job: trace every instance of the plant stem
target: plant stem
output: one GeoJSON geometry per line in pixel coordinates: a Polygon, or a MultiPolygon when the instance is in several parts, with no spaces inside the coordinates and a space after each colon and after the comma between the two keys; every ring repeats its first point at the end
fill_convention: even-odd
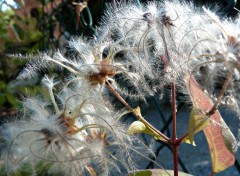
{"type": "Polygon", "coordinates": [[[174,176],[178,176],[178,145],[174,144],[173,147],[173,152],[174,166],[174,176]]]}
{"type": "Polygon", "coordinates": [[[177,139],[176,143],[179,144],[190,134],[188,133],[186,133],[186,134],[181,137],[182,138],[177,139]]]}
{"type": "Polygon", "coordinates": [[[170,139],[161,132],[154,127],[140,115],[138,114],[136,114],[136,113],[132,107],[124,100],[120,94],[118,94],[118,93],[107,80],[105,82],[109,89],[115,96],[116,98],[124,104],[124,106],[128,108],[136,117],[150,128],[165,140],[164,142],[169,143],[169,141],[171,141],[170,139]]]}
{"type": "Polygon", "coordinates": [[[172,119],[173,125],[173,130],[172,134],[173,133],[172,139],[174,142],[177,138],[176,130],[177,126],[175,125],[177,125],[176,120],[176,89],[175,84],[176,83],[172,82],[172,117],[173,121],[172,119]]]}
{"type": "Polygon", "coordinates": [[[206,115],[211,116],[216,111],[218,107],[221,102],[223,96],[232,78],[233,72],[234,74],[234,69],[231,69],[228,74],[226,79],[218,96],[217,99],[217,101],[216,102],[206,115]]]}
{"type": "Polygon", "coordinates": [[[177,129],[176,112],[176,86],[174,81],[173,80],[171,88],[172,90],[172,115],[173,121],[172,119],[173,125],[173,132],[172,132],[173,134],[171,140],[171,144],[173,148],[173,152],[174,168],[174,176],[178,176],[178,147],[179,143],[177,143],[178,139],[177,141],[177,129]]]}

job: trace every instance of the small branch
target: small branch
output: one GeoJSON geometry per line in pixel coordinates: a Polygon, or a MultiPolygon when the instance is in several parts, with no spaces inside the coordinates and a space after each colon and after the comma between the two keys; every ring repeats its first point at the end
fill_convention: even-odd
{"type": "Polygon", "coordinates": [[[176,140],[176,142],[179,146],[180,143],[182,143],[182,141],[190,134],[188,133],[187,133],[180,138],[176,140]]]}
{"type": "Polygon", "coordinates": [[[167,143],[171,140],[161,132],[154,127],[140,115],[136,114],[134,110],[121,96],[122,95],[119,95],[109,82],[106,79],[106,82],[105,82],[111,92],[115,95],[117,99],[123,103],[125,107],[127,107],[136,117],[150,128],[165,140],[166,144],[167,143]]]}
{"type": "Polygon", "coordinates": [[[216,111],[218,107],[221,102],[222,98],[223,97],[226,90],[232,78],[234,71],[234,69],[231,69],[228,74],[226,79],[221,90],[219,94],[216,102],[211,109],[211,110],[205,115],[210,116],[216,111]]]}

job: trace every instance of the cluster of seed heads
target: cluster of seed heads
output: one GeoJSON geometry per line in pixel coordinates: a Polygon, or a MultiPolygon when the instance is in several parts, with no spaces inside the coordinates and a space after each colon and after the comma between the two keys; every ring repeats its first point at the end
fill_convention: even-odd
{"type": "Polygon", "coordinates": [[[126,125],[121,122],[121,117],[127,112],[115,110],[113,102],[109,101],[108,89],[106,83],[110,84],[119,94],[130,99],[147,101],[147,97],[154,96],[161,98],[164,94],[164,90],[174,81],[179,92],[186,96],[184,100],[188,102],[185,81],[186,74],[196,77],[199,84],[206,93],[216,98],[217,108],[222,101],[233,106],[238,112],[239,100],[239,87],[229,86],[235,81],[239,81],[240,61],[240,18],[233,21],[227,19],[222,21],[212,12],[204,8],[196,9],[190,4],[181,3],[177,1],[171,2],[167,1],[163,3],[152,2],[140,7],[134,4],[112,4],[112,10],[106,13],[94,37],[86,39],[82,37],[74,38],[69,42],[70,51],[67,55],[58,51],[51,55],[44,53],[32,57],[26,67],[19,76],[19,79],[33,77],[41,71],[51,67],[64,70],[65,76],[64,80],[57,77],[43,76],[43,86],[49,91],[47,96],[42,95],[26,98],[23,102],[23,107],[20,119],[1,126],[1,157],[4,162],[6,173],[16,172],[26,165],[34,173],[38,164],[46,163],[50,165],[48,172],[53,173],[59,172],[68,175],[112,175],[136,169],[136,158],[140,156],[146,159],[151,151],[136,137],[126,134],[126,125]],[[220,76],[229,80],[226,90],[220,98],[214,94],[217,84],[221,87],[222,83],[218,81],[220,76]],[[231,89],[231,95],[224,93],[231,89]]]}

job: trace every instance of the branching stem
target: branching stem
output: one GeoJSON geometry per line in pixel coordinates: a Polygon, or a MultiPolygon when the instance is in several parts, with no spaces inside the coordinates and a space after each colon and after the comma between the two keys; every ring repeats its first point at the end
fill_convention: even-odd
{"type": "Polygon", "coordinates": [[[106,82],[105,82],[109,89],[115,96],[118,100],[122,102],[124,106],[130,110],[136,117],[150,128],[165,140],[167,144],[171,140],[161,132],[154,127],[140,115],[135,113],[134,109],[124,100],[120,94],[118,94],[118,93],[106,79],[106,82]]]}
{"type": "Polygon", "coordinates": [[[178,147],[180,143],[180,142],[177,138],[177,132],[176,134],[177,129],[176,114],[176,86],[174,80],[172,83],[172,111],[173,117],[172,115],[173,121],[173,134],[172,138],[169,138],[166,136],[161,132],[154,127],[139,114],[137,114],[134,110],[122,97],[107,80],[105,82],[109,89],[121,103],[133,113],[136,117],[150,128],[165,140],[165,142],[173,147],[173,151],[174,169],[174,176],[178,176],[178,147]]]}

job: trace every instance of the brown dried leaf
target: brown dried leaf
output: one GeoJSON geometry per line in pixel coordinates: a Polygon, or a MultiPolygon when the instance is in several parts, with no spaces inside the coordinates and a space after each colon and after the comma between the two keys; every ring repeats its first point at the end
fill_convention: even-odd
{"type": "MultiPolygon", "coordinates": [[[[218,111],[214,111],[216,112],[212,115],[210,117],[212,123],[204,129],[204,131],[209,147],[211,156],[212,164],[212,169],[213,173],[217,173],[222,171],[233,165],[235,161],[235,157],[233,153],[236,152],[236,140],[232,133],[229,129],[218,111]]],[[[186,78],[186,84],[192,100],[194,107],[198,108],[207,113],[212,107],[213,103],[208,96],[204,93],[195,80],[193,76],[187,75],[186,78]]]]}

